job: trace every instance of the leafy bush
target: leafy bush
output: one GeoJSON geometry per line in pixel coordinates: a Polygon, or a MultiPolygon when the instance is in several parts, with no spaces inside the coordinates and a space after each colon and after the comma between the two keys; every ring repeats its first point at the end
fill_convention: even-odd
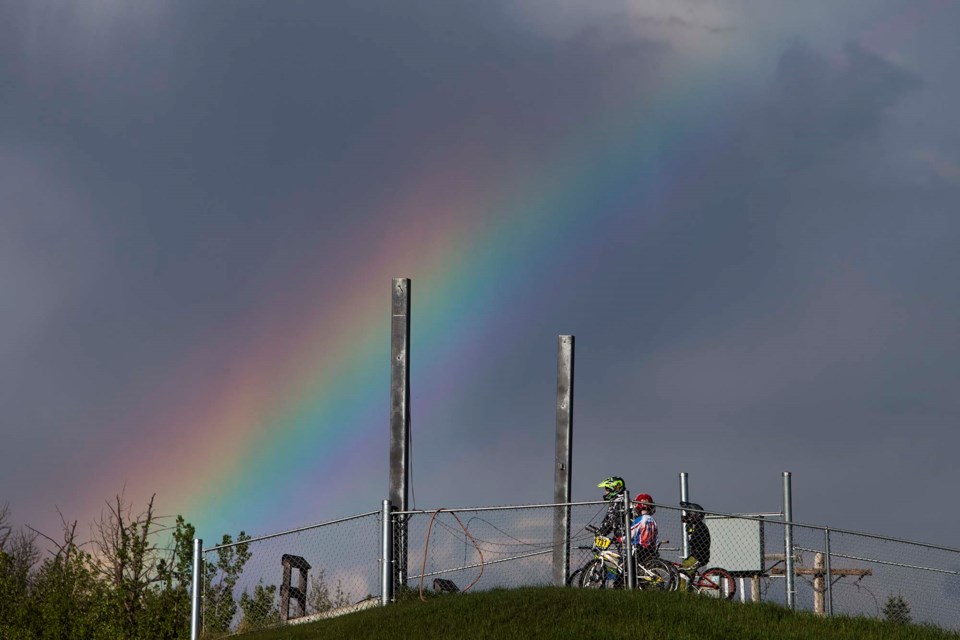
{"type": "MultiPolygon", "coordinates": [[[[161,518],[155,516],[152,497],[144,511],[136,515],[120,494],[93,528],[94,540],[80,544],[75,537],[77,523],[64,522],[60,541],[37,531],[14,531],[9,522],[9,508],[0,505],[0,638],[7,640],[31,640],[43,638],[68,638],[72,640],[179,640],[188,638],[191,607],[189,592],[192,574],[192,550],[195,528],[178,515],[172,530],[161,526],[161,518]],[[43,554],[36,545],[39,538],[44,538],[52,550],[43,554]]],[[[242,543],[220,551],[216,561],[206,564],[204,595],[208,606],[206,623],[213,636],[229,631],[238,609],[233,591],[250,554],[244,531],[237,538],[242,543]]],[[[252,597],[244,595],[251,603],[272,600],[274,587],[258,587],[252,597]]],[[[248,625],[266,625],[277,610],[268,608],[258,617],[250,617],[248,625]]],[[[225,535],[222,543],[229,544],[232,537],[225,535]]]]}

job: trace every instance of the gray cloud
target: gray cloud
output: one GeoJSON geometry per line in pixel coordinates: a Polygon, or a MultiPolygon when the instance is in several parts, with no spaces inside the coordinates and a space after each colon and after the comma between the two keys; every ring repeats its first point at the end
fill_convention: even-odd
{"type": "MultiPolygon", "coordinates": [[[[0,373],[4,437],[0,482],[6,486],[57,468],[52,487],[13,507],[18,519],[50,511],[63,480],[90,468],[79,448],[139,437],[128,417],[163,409],[150,391],[178,374],[179,390],[197,386],[227,365],[210,355],[185,372],[179,366],[198,344],[207,344],[269,299],[284,314],[284,298],[301,291],[324,256],[340,256],[328,269],[347,275],[368,260],[374,241],[337,253],[408,180],[407,167],[467,143],[484,147],[492,164],[511,166],[551,159],[559,139],[591,126],[597,113],[624,107],[659,85],[683,43],[666,38],[658,44],[624,31],[574,29],[563,38],[541,37],[483,2],[355,4],[185,5],[153,18],[129,12],[95,25],[76,16],[47,21],[22,6],[0,8],[0,168],[4,207],[0,287],[19,304],[0,320],[5,361],[0,373]]],[[[628,202],[601,203],[615,229],[593,236],[588,225],[542,230],[559,243],[580,232],[560,260],[537,273],[512,272],[536,305],[496,298],[503,326],[523,327],[476,357],[475,370],[488,373],[465,391],[448,388],[442,408],[416,405],[418,499],[428,503],[539,501],[550,494],[555,334],[578,335],[577,498],[591,497],[596,479],[618,470],[666,498],[675,495],[676,473],[686,466],[705,505],[732,510],[776,508],[781,469],[797,472],[798,514],[907,536],[880,515],[891,496],[904,500],[956,481],[948,453],[956,448],[957,314],[956,183],[907,179],[892,158],[918,159],[908,123],[917,105],[941,90],[923,74],[852,44],[837,56],[812,45],[782,43],[754,66],[770,69],[757,98],[734,117],[718,108],[718,123],[689,123],[713,137],[667,172],[676,196],[650,205],[646,194],[628,202]],[[460,490],[444,480],[454,470],[482,478],[490,456],[510,461],[496,479],[460,490]],[[910,470],[889,492],[870,490],[879,472],[899,464],[910,470]]],[[[924,159],[947,168],[953,149],[948,143],[924,159]]],[[[737,36],[749,37],[750,24],[736,22],[737,36]]]]}
{"type": "MultiPolygon", "coordinates": [[[[927,189],[902,179],[880,153],[892,111],[922,85],[917,77],[878,57],[851,46],[839,65],[805,46],[795,45],[784,52],[767,100],[727,140],[727,150],[689,171],[698,176],[690,205],[670,211],[653,241],[637,240],[637,260],[620,262],[620,268],[635,271],[647,311],[616,334],[635,336],[627,356],[639,364],[639,375],[617,392],[587,385],[622,410],[614,416],[613,440],[622,432],[650,432],[662,450],[683,450],[688,467],[743,474],[748,484],[762,468],[773,479],[779,466],[793,469],[833,499],[818,504],[807,517],[883,525],[872,513],[884,500],[868,486],[880,469],[915,457],[919,466],[950,465],[942,444],[954,441],[952,427],[960,413],[952,388],[960,374],[956,363],[960,346],[950,320],[960,308],[957,291],[946,283],[960,276],[960,264],[949,248],[959,222],[950,214],[957,191],[950,187],[927,189]],[[907,448],[895,437],[906,432],[920,436],[907,448]],[[843,504],[860,499],[854,516],[843,504]],[[664,280],[651,289],[647,272],[664,280]]],[[[601,357],[613,360],[608,370],[627,376],[633,368],[613,343],[601,357]]],[[[924,490],[925,478],[899,478],[894,492],[905,499],[924,490]]],[[[601,385],[615,386],[617,377],[602,375],[601,385]]],[[[751,491],[737,480],[737,491],[751,491]]],[[[710,499],[726,499],[715,490],[710,499]]]]}

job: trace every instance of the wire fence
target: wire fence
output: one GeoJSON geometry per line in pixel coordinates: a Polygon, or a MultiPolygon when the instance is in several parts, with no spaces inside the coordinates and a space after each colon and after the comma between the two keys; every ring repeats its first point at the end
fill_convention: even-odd
{"type": "MultiPolygon", "coordinates": [[[[864,533],[786,522],[779,518],[707,514],[704,522],[711,532],[712,545],[708,566],[719,566],[730,572],[736,580],[735,599],[745,602],[762,601],[788,606],[789,571],[785,540],[788,527],[792,543],[793,608],[823,615],[862,616],[896,621],[929,624],[952,630],[960,629],[960,549],[927,544],[864,533]]],[[[657,518],[661,538],[683,543],[679,507],[658,505],[657,518]]],[[[680,545],[671,545],[661,553],[668,559],[678,562],[681,557],[680,545]]]]}
{"type": "MultiPolygon", "coordinates": [[[[385,522],[380,511],[203,550],[201,638],[210,638],[283,624],[311,621],[389,602],[403,590],[458,592],[557,584],[565,546],[555,542],[558,513],[569,513],[569,546],[563,581],[596,558],[595,533],[587,528],[598,526],[607,514],[609,502],[589,502],[564,505],[533,505],[396,512],[385,522]]],[[[677,572],[692,542],[686,539],[679,506],[657,504],[655,514],[661,544],[659,558],[674,568],[669,588],[694,588],[709,583],[704,570],[719,566],[730,574],[722,580],[722,595],[741,602],[772,602],[823,615],[861,616],[933,625],[952,630],[960,630],[960,550],[845,530],[784,522],[780,516],[753,516],[706,513],[703,522],[710,533],[709,559],[695,571],[677,572]],[[789,531],[793,551],[786,553],[785,540],[789,531]]],[[[624,580],[609,585],[627,586],[624,580]]]]}
{"type": "MultiPolygon", "coordinates": [[[[571,566],[578,566],[580,558],[575,547],[586,545],[594,536],[583,528],[589,524],[598,525],[606,511],[606,503],[576,503],[569,505],[542,505],[434,511],[405,512],[397,516],[407,527],[408,557],[405,585],[416,590],[480,590],[553,584],[554,520],[557,509],[570,508],[571,566]]],[[[395,559],[402,557],[402,549],[398,547],[394,552],[395,559]]]]}
{"type": "Polygon", "coordinates": [[[291,623],[310,621],[378,604],[380,591],[382,521],[380,512],[372,512],[352,517],[205,549],[203,553],[201,604],[201,638],[213,638],[291,623]]]}
{"type": "MultiPolygon", "coordinates": [[[[825,613],[883,618],[904,622],[926,623],[949,629],[960,629],[960,550],[858,533],[794,525],[793,532],[797,601],[798,607],[825,613]],[[826,569],[828,558],[831,579],[828,585],[826,569]]],[[[773,535],[782,534],[784,524],[768,528],[773,535]]]]}

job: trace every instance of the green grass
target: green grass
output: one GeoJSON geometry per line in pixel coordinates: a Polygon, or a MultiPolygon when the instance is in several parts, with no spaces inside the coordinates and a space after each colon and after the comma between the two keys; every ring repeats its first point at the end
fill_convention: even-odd
{"type": "Polygon", "coordinates": [[[929,627],[893,624],[871,619],[838,617],[825,619],[806,613],[795,613],[771,604],[746,604],[711,600],[686,594],[613,591],[593,591],[547,587],[436,596],[424,602],[414,598],[391,605],[314,623],[242,635],[243,640],[321,640],[346,639],[397,640],[407,638],[531,640],[541,638],[588,640],[759,639],[792,639],[817,640],[822,638],[858,640],[896,639],[919,640],[960,639],[960,635],[929,627]]]}

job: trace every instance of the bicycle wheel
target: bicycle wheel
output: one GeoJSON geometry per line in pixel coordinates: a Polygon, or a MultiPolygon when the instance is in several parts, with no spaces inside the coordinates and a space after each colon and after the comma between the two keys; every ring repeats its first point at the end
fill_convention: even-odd
{"type": "Polygon", "coordinates": [[[721,568],[716,567],[705,570],[695,583],[697,591],[701,594],[709,597],[718,598],[732,599],[736,592],[736,584],[732,574],[721,568]]]}
{"type": "Polygon", "coordinates": [[[580,578],[580,587],[594,589],[603,589],[612,588],[615,576],[611,576],[606,567],[602,559],[597,558],[586,565],[582,570],[580,578]]]}
{"type": "Polygon", "coordinates": [[[565,584],[569,587],[574,587],[579,588],[584,567],[580,567],[571,573],[568,577],[565,584]]]}
{"type": "Polygon", "coordinates": [[[668,591],[677,591],[681,589],[682,581],[681,573],[676,564],[666,560],[661,560],[669,570],[671,574],[671,581],[668,591]]]}
{"type": "Polygon", "coordinates": [[[651,559],[638,566],[637,577],[637,584],[638,588],[643,590],[670,591],[674,590],[676,584],[675,580],[674,571],[668,563],[658,559],[651,559]]]}

